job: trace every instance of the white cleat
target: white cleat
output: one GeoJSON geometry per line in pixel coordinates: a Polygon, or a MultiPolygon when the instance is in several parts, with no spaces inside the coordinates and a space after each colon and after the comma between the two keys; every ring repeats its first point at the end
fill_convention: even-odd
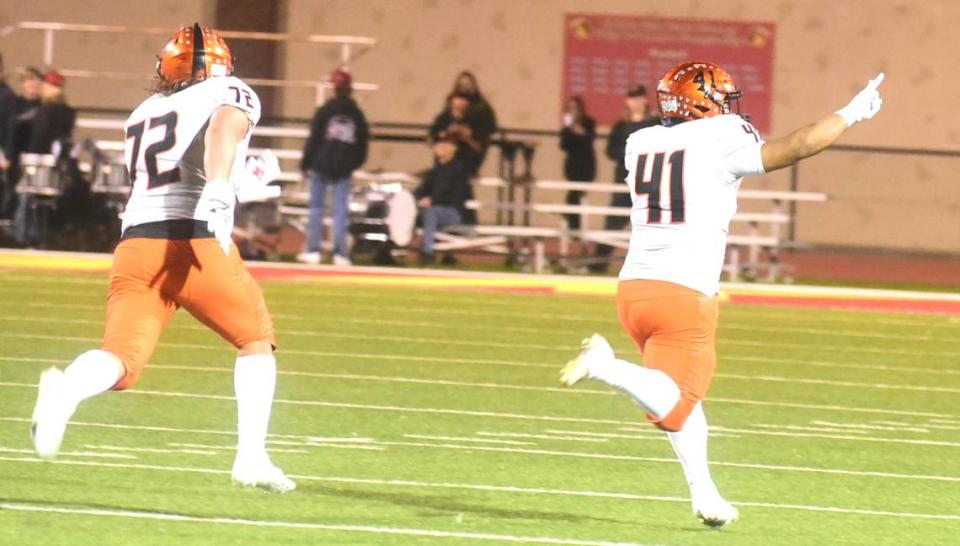
{"type": "Polygon", "coordinates": [[[322,259],[322,254],[318,252],[305,252],[297,255],[296,258],[297,261],[302,263],[316,265],[321,263],[322,259]]]}
{"type": "Polygon", "coordinates": [[[239,486],[260,488],[275,493],[285,493],[296,489],[296,484],[286,476],[282,470],[273,464],[265,454],[253,458],[237,457],[232,468],[232,481],[239,486]]]}
{"type": "Polygon", "coordinates": [[[723,498],[718,495],[712,497],[707,500],[694,500],[694,512],[697,518],[705,525],[710,527],[719,529],[738,519],[739,515],[738,510],[723,498]]]}
{"type": "Polygon", "coordinates": [[[67,423],[75,410],[77,405],[70,403],[67,399],[64,387],[64,372],[54,366],[41,373],[39,382],[38,395],[32,418],[31,435],[36,452],[40,458],[51,459],[55,457],[59,451],[67,423]]]}
{"type": "Polygon", "coordinates": [[[571,386],[588,376],[591,368],[597,361],[606,361],[615,359],[614,353],[608,342],[600,334],[594,334],[582,341],[578,355],[566,364],[561,373],[561,382],[567,386],[571,386]]]}
{"type": "Polygon", "coordinates": [[[334,254],[332,260],[333,265],[338,266],[353,266],[352,262],[349,257],[344,256],[336,254],[334,254]]]}

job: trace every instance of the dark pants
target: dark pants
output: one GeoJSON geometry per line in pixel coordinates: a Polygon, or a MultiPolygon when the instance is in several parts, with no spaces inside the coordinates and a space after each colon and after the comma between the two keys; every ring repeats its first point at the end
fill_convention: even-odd
{"type": "MultiPolygon", "coordinates": [[[[606,216],[604,224],[604,230],[612,231],[621,230],[629,224],[630,220],[629,216],[606,216]]],[[[611,207],[620,207],[628,209],[632,207],[631,196],[627,193],[613,193],[610,204],[611,207]]],[[[614,247],[607,245],[597,245],[597,257],[608,257],[612,252],[614,247]]]]}
{"type": "MultiPolygon", "coordinates": [[[[585,192],[577,190],[572,190],[567,192],[565,202],[568,205],[574,205],[579,206],[583,197],[585,192]]],[[[581,215],[579,214],[566,214],[564,215],[568,228],[572,230],[577,230],[581,229],[581,215]]]]}

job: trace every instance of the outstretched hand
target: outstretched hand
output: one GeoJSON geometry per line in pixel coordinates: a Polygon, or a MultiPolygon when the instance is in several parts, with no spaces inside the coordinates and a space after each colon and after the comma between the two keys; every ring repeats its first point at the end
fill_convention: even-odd
{"type": "Polygon", "coordinates": [[[849,127],[861,121],[872,118],[880,109],[883,102],[878,90],[880,84],[884,79],[885,75],[882,71],[874,79],[870,80],[867,84],[850,102],[850,103],[836,112],[839,115],[845,120],[849,127]]]}

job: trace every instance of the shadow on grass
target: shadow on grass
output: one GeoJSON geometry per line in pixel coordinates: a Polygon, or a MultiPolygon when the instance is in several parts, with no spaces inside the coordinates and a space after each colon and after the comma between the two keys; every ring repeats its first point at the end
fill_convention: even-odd
{"type": "Polygon", "coordinates": [[[407,494],[403,493],[389,493],[377,491],[342,489],[310,485],[297,490],[304,493],[315,493],[328,496],[386,503],[399,506],[434,510],[455,513],[467,513],[505,519],[518,519],[578,523],[591,521],[595,522],[625,524],[630,525],[636,522],[606,518],[602,518],[562,512],[529,510],[513,510],[505,508],[499,508],[468,502],[451,496],[407,494]]]}

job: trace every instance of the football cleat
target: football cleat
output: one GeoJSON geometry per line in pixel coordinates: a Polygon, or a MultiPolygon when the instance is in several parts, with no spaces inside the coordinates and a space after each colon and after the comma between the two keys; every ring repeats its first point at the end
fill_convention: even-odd
{"type": "Polygon", "coordinates": [[[600,334],[594,334],[582,341],[578,355],[566,364],[561,373],[561,382],[567,386],[571,386],[588,376],[591,368],[597,361],[606,361],[615,359],[614,353],[608,342],[600,334]]]}
{"type": "Polygon", "coordinates": [[[296,484],[285,475],[282,470],[273,465],[266,453],[252,458],[238,455],[232,469],[232,480],[236,485],[246,487],[254,487],[277,493],[285,493],[296,489],[296,484]]]}
{"type": "Polygon", "coordinates": [[[718,495],[705,500],[694,500],[694,512],[697,518],[705,525],[710,527],[719,529],[738,519],[739,515],[738,511],[735,507],[718,495]]]}
{"type": "Polygon", "coordinates": [[[76,408],[76,404],[71,404],[67,399],[64,387],[64,372],[54,366],[41,373],[39,382],[38,395],[32,418],[31,436],[36,452],[40,458],[51,459],[57,455],[65,432],[66,425],[76,408]]]}

